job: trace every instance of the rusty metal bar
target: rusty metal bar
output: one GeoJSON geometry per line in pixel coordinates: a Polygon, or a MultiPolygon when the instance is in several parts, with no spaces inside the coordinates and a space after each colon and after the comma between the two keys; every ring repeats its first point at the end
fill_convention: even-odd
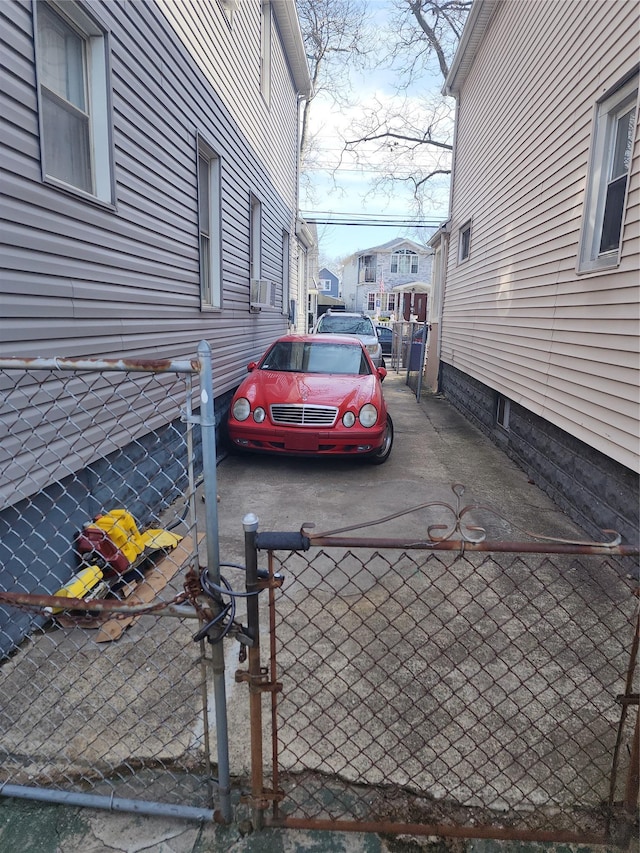
{"type": "Polygon", "coordinates": [[[198,614],[192,606],[181,604],[182,597],[170,601],[153,604],[146,603],[134,605],[115,599],[82,599],[61,597],[50,594],[28,593],[0,591],[0,602],[10,605],[44,610],[48,608],[53,608],[58,611],[70,612],[97,613],[112,615],[134,615],[152,613],[156,615],[171,616],[182,618],[198,618],[198,614]]]}
{"type": "MultiPolygon", "coordinates": [[[[629,707],[639,702],[632,692],[633,682],[640,642],[640,613],[636,619],[636,624],[625,682],[625,693],[617,697],[617,701],[622,705],[613,755],[609,795],[609,808],[611,809],[615,800],[618,769],[620,754],[622,748],[623,734],[629,707]]],[[[639,793],[638,766],[638,722],[640,718],[640,707],[637,711],[636,724],[632,749],[632,760],[630,764],[625,787],[624,805],[627,811],[631,811],[636,807],[639,793]]]]}
{"type": "MultiPolygon", "coordinates": [[[[640,643],[640,614],[636,621],[636,628],[626,683],[624,698],[629,700],[629,704],[636,704],[636,721],[631,750],[629,769],[625,786],[624,807],[629,814],[634,814],[637,808],[640,785],[640,708],[637,694],[632,694],[633,679],[637,661],[638,650],[640,643]]],[[[628,705],[624,706],[622,715],[624,721],[628,705]]]]}
{"type": "Polygon", "coordinates": [[[388,834],[398,834],[463,838],[477,838],[514,841],[549,842],[602,845],[611,844],[611,840],[602,835],[577,833],[564,830],[520,830],[502,827],[475,825],[471,827],[458,826],[450,824],[428,824],[398,823],[387,821],[358,821],[315,819],[302,819],[287,817],[277,821],[271,821],[268,825],[275,827],[285,827],[293,829],[307,829],[344,832],[366,832],[388,834]]]}
{"type": "Polygon", "coordinates": [[[259,684],[264,681],[260,659],[260,641],[258,592],[260,588],[258,581],[257,551],[255,542],[259,521],[252,512],[244,516],[246,583],[247,593],[253,593],[247,597],[247,624],[253,643],[248,649],[248,673],[250,724],[251,787],[252,822],[255,830],[261,829],[264,824],[264,809],[266,805],[264,798],[264,779],[262,729],[262,694],[259,684]]]}
{"type": "Polygon", "coordinates": [[[640,547],[636,545],[608,545],[525,541],[517,542],[484,541],[474,542],[462,540],[413,540],[409,541],[389,538],[363,537],[337,537],[315,536],[311,533],[307,533],[312,547],[339,548],[354,548],[439,551],[480,552],[587,555],[602,556],[639,556],[640,547]]]}
{"type": "Polygon", "coordinates": [[[636,721],[630,756],[630,765],[625,787],[624,804],[625,810],[631,815],[635,814],[637,809],[640,783],[640,710],[636,710],[636,721]]]}
{"type": "MultiPolygon", "coordinates": [[[[275,684],[277,680],[276,619],[274,573],[274,559],[273,554],[271,550],[268,555],[268,569],[270,582],[268,595],[269,611],[270,657],[270,679],[275,684]]],[[[278,692],[274,690],[271,694],[271,731],[272,753],[272,783],[274,792],[279,792],[279,768],[277,710],[278,692]]],[[[273,798],[273,816],[276,820],[279,815],[279,798],[273,798]]]]}
{"type": "Polygon", "coordinates": [[[200,373],[200,363],[198,359],[186,361],[172,361],[168,359],[96,359],[40,358],[25,358],[9,357],[0,359],[0,369],[37,370],[50,370],[77,371],[81,370],[96,371],[165,372],[190,373],[200,373]]]}

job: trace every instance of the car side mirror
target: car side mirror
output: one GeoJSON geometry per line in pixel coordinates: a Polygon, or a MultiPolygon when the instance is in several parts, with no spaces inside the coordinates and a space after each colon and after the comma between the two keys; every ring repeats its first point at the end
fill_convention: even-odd
{"type": "Polygon", "coordinates": [[[386,368],[381,366],[377,368],[377,372],[381,382],[382,382],[387,375],[387,371],[386,368]]]}
{"type": "Polygon", "coordinates": [[[247,365],[247,372],[251,372],[256,369],[257,365],[257,362],[253,361],[247,365]]]}

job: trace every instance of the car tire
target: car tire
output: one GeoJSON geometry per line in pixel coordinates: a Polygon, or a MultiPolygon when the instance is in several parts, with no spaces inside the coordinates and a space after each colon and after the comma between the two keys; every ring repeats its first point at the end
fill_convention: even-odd
{"type": "Polygon", "coordinates": [[[218,449],[219,453],[222,457],[227,456],[241,455],[241,451],[233,442],[229,434],[227,421],[222,424],[219,435],[219,445],[218,449]]]}
{"type": "Polygon", "coordinates": [[[373,464],[378,465],[385,463],[390,455],[393,443],[394,433],[393,423],[390,415],[387,413],[387,422],[384,440],[383,443],[379,449],[369,457],[369,461],[373,464]]]}

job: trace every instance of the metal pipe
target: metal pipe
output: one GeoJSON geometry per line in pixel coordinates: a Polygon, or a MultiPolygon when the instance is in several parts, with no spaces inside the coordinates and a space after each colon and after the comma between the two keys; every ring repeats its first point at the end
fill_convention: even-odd
{"type": "MultiPolygon", "coordinates": [[[[187,374],[186,419],[187,460],[189,488],[188,501],[190,523],[189,528],[192,532],[195,545],[193,557],[194,568],[199,578],[200,572],[198,541],[199,543],[196,498],[196,480],[194,468],[194,456],[193,433],[194,424],[193,411],[193,376],[187,374]]],[[[206,760],[211,767],[212,761],[211,736],[209,722],[208,670],[207,645],[204,638],[199,641],[200,658],[199,662],[200,676],[200,686],[203,722],[203,737],[206,760]]],[[[213,782],[209,779],[209,801],[211,808],[215,807],[215,792],[213,782]]],[[[202,624],[201,614],[196,614],[202,624]]]]}
{"type": "Polygon", "coordinates": [[[106,599],[83,599],[59,597],[49,594],[10,592],[0,591],[0,600],[8,605],[30,607],[40,609],[53,608],[67,612],[79,611],[83,613],[101,613],[107,615],[123,614],[128,615],[142,615],[152,613],[159,616],[171,616],[181,618],[199,618],[195,609],[190,605],[173,602],[129,604],[125,601],[106,599]]]}
{"type": "Polygon", "coordinates": [[[208,809],[147,801],[136,800],[75,792],[68,792],[9,784],[0,785],[0,796],[32,800],[69,806],[77,806],[165,817],[182,818],[212,822],[216,817],[212,810],[208,809]]]}
{"type": "MultiPolygon", "coordinates": [[[[220,584],[219,535],[217,501],[217,460],[211,348],[204,339],[199,345],[198,352],[200,367],[200,422],[202,439],[207,566],[210,577],[216,584],[220,584]]],[[[213,676],[218,767],[218,790],[221,817],[224,823],[230,823],[232,818],[229,751],[225,675],[224,644],[220,642],[211,645],[211,665],[213,676]]]]}
{"type": "Polygon", "coordinates": [[[5,370],[13,369],[24,370],[62,370],[77,371],[81,370],[100,371],[161,372],[198,373],[200,369],[199,360],[183,361],[172,361],[168,359],[97,359],[40,358],[42,357],[26,358],[0,358],[0,369],[5,370]]]}
{"type": "MultiPolygon", "coordinates": [[[[270,583],[268,594],[269,608],[270,664],[270,678],[273,685],[277,682],[277,656],[276,633],[276,609],[274,580],[274,562],[273,551],[268,554],[268,568],[270,583]]],[[[271,693],[271,715],[272,767],[273,789],[275,795],[279,792],[279,761],[278,738],[277,710],[278,704],[278,692],[274,689],[271,693]]],[[[277,796],[273,802],[273,818],[279,818],[279,804],[277,796]]]]}
{"type": "Polygon", "coordinates": [[[476,552],[523,553],[621,556],[637,556],[640,552],[639,545],[612,545],[536,542],[527,541],[515,542],[486,541],[474,542],[463,540],[418,540],[410,541],[387,538],[347,537],[316,536],[306,532],[312,547],[333,547],[348,548],[355,547],[409,550],[476,552]]]}
{"type": "Polygon", "coordinates": [[[636,721],[630,754],[630,763],[625,788],[624,803],[624,807],[628,814],[634,815],[637,809],[640,784],[640,773],[639,769],[640,755],[640,708],[636,708],[636,721]]]}
{"type": "Polygon", "coordinates": [[[258,587],[258,569],[256,539],[259,521],[255,514],[249,513],[243,519],[245,541],[246,592],[251,593],[247,599],[247,624],[253,643],[248,649],[248,657],[251,767],[252,817],[254,829],[259,830],[264,826],[264,811],[262,807],[264,789],[262,729],[262,697],[259,687],[261,676],[260,645],[258,587]]]}
{"type": "Polygon", "coordinates": [[[389,821],[357,821],[322,819],[299,819],[286,817],[280,820],[270,822],[269,826],[341,832],[366,832],[387,834],[430,835],[443,837],[530,841],[604,845],[610,842],[603,834],[570,832],[565,830],[519,830],[512,828],[477,825],[464,827],[451,824],[428,824],[400,823],[389,821]]]}

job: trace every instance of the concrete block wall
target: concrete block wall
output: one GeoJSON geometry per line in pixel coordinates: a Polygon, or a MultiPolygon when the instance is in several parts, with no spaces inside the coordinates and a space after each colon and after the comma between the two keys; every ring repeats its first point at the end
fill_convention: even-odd
{"type": "Polygon", "coordinates": [[[597,451],[519,405],[511,401],[508,430],[496,424],[497,393],[486,385],[444,362],[441,366],[440,389],[450,402],[524,470],[535,483],[593,539],[601,542],[604,528],[616,530],[626,543],[637,544],[640,530],[640,486],[637,474],[597,451]]]}

